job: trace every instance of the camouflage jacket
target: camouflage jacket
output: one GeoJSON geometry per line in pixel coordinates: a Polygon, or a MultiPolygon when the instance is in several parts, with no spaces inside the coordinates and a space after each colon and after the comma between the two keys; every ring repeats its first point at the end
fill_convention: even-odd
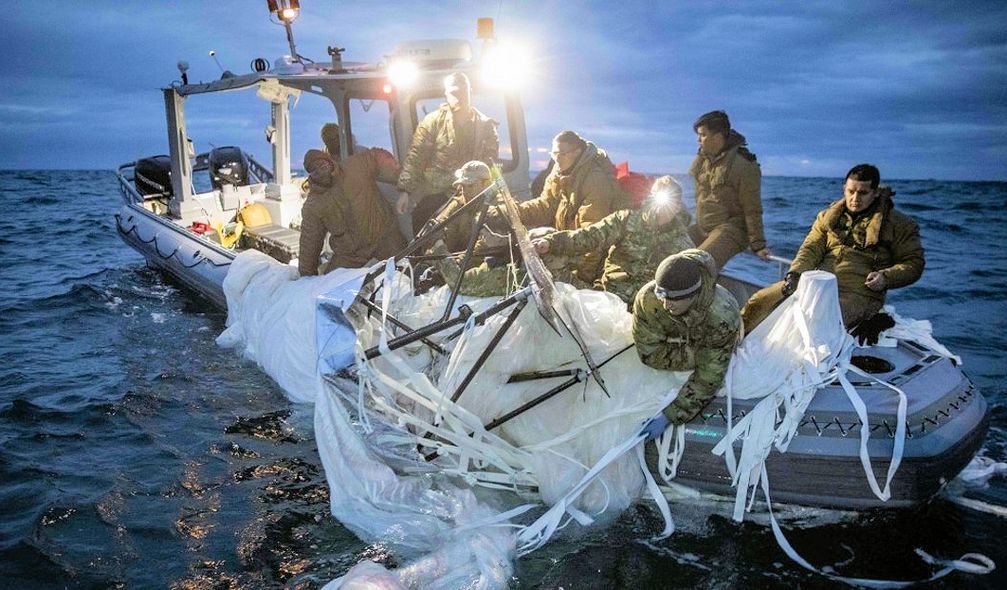
{"type": "MultiPolygon", "coordinates": [[[[564,174],[555,166],[546,180],[542,195],[537,198],[517,204],[521,221],[529,228],[549,226],[559,230],[573,230],[585,227],[601,220],[615,211],[629,207],[630,198],[620,187],[615,177],[615,168],[605,152],[588,141],[583,153],[570,171],[564,174]]],[[[597,251],[582,253],[574,269],[580,280],[591,285],[600,275],[603,254],[597,251]]]]}
{"type": "Polygon", "coordinates": [[[550,244],[550,253],[565,255],[583,254],[587,252],[599,252],[606,255],[603,272],[598,284],[603,290],[615,294],[630,306],[643,284],[652,279],[657,267],[667,256],[695,247],[687,231],[691,216],[683,207],[680,213],[660,228],[653,227],[652,216],[641,210],[620,210],[587,227],[573,231],[559,231],[544,237],[550,244]]]}
{"type": "MultiPolygon", "coordinates": [[[[454,219],[451,223],[443,228],[444,235],[443,239],[447,246],[448,250],[457,252],[466,249],[472,231],[474,222],[480,211],[479,206],[474,206],[454,219]]],[[[463,195],[456,195],[446,203],[441,212],[433,218],[434,222],[441,223],[468,203],[463,195]]]]}
{"type": "Polygon", "coordinates": [[[699,250],[691,249],[680,253],[702,262],[704,267],[702,288],[698,297],[686,313],[680,316],[671,315],[654,293],[654,281],[648,282],[638,293],[634,302],[632,331],[638,354],[643,363],[655,369],[679,371],[693,371],[674,401],[663,411],[673,424],[682,424],[693,419],[714,396],[723,383],[732,354],[740,340],[742,325],[737,302],[727,290],[716,284],[716,267],[711,255],[699,250]]]}
{"type": "Polygon", "coordinates": [[[695,159],[689,171],[695,182],[696,214],[697,224],[706,233],[710,233],[717,226],[728,223],[736,225],[746,232],[751,250],[758,251],[766,246],[763,225],[761,195],[761,171],[754,154],[747,150],[745,137],[731,130],[724,150],[713,158],[700,153],[695,159]]]}
{"type": "Polygon", "coordinates": [[[446,103],[426,116],[416,128],[411,145],[403,160],[402,171],[398,181],[398,190],[409,193],[413,202],[428,195],[445,192],[450,193],[455,171],[470,160],[479,160],[491,165],[498,156],[499,146],[495,121],[472,107],[472,120],[462,122],[460,131],[456,127],[452,112],[446,103]]]}
{"type": "Polygon", "coordinates": [[[816,269],[828,271],[836,275],[839,293],[854,293],[866,298],[883,302],[888,289],[903,287],[916,282],[923,273],[925,262],[918,226],[911,218],[896,210],[889,191],[882,191],[866,213],[855,217],[846,210],[844,199],[839,199],[820,212],[791,265],[790,271],[801,272],[816,269]],[[864,285],[865,277],[872,271],[883,272],[886,282],[886,291],[873,291],[864,285]]]}
{"type": "MultiPolygon", "coordinates": [[[[508,288],[525,283],[527,274],[521,264],[509,263],[491,266],[485,261],[477,266],[465,270],[461,285],[458,291],[460,295],[479,297],[505,296],[508,292],[508,288]]],[[[430,250],[431,254],[444,257],[435,264],[444,279],[446,284],[453,287],[462,273],[460,264],[453,258],[445,245],[439,241],[430,250]]],[[[542,256],[547,268],[552,274],[554,280],[571,284],[578,288],[584,288],[588,286],[579,283],[569,270],[569,261],[566,257],[542,256]]],[[[521,260],[517,256],[515,260],[521,260]]]]}

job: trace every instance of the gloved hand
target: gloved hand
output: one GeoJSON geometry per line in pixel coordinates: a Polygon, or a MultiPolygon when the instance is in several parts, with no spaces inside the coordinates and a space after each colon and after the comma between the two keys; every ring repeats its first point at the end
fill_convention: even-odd
{"type": "Polygon", "coordinates": [[[647,435],[646,440],[653,440],[660,437],[663,434],[670,424],[669,419],[662,413],[661,413],[648,420],[644,425],[642,431],[647,435]]]}
{"type": "Polygon", "coordinates": [[[506,233],[510,228],[509,220],[500,205],[488,207],[484,221],[484,224],[493,231],[497,233],[506,233]]]}
{"type": "Polygon", "coordinates": [[[880,333],[895,326],[895,321],[890,315],[882,312],[860,322],[850,330],[850,334],[855,338],[860,346],[868,345],[872,346],[878,343],[880,333]]]}
{"type": "Polygon", "coordinates": [[[796,290],[799,282],[800,274],[801,273],[792,271],[786,274],[784,278],[784,284],[782,289],[782,293],[785,298],[791,296],[796,290]]]}

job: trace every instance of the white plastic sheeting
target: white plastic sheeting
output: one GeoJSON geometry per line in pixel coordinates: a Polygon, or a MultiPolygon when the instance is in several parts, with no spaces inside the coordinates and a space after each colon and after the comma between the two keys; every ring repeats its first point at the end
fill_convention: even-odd
{"type": "Polygon", "coordinates": [[[227,329],[216,339],[219,346],[238,349],[244,357],[254,361],[282,387],[292,401],[314,403],[317,391],[317,353],[315,349],[316,297],[348,283],[359,285],[367,269],[341,269],[325,275],[300,279],[296,268],[278,263],[275,259],[255,250],[246,250],[236,256],[224,281],[223,286],[228,306],[227,329]]]}
{"type": "MultiPolygon", "coordinates": [[[[514,307],[477,324],[473,321],[429,337],[450,352],[441,357],[420,341],[391,352],[387,342],[397,334],[387,319],[387,313],[415,328],[441,317],[448,293],[446,288],[418,297],[409,296],[409,282],[387,265],[385,281],[375,300],[383,311],[342,313],[366,270],[347,270],[295,281],[296,271],[253,251],[238,255],[224,284],[229,306],[228,327],[217,341],[256,361],[295,401],[314,402],[316,439],[329,483],[332,514],[363,540],[385,544],[403,565],[393,571],[364,561],[329,588],[505,588],[511,575],[513,558],[541,546],[555,532],[573,521],[586,525],[611,519],[639,498],[645,487],[656,489],[642,462],[640,424],[670,402],[689,373],[658,372],[643,365],[632,348],[620,354],[631,342],[631,317],[622,302],[611,295],[557,285],[557,306],[567,322],[578,327],[596,363],[609,361],[601,370],[611,398],[589,377],[490,432],[483,425],[563,382],[564,376],[507,384],[510,375],[532,371],[583,370],[587,367],[572,337],[560,338],[528,303],[456,403],[450,398],[514,307]],[[348,316],[357,330],[355,382],[333,375],[349,358],[345,343],[333,343],[334,334],[349,329],[348,316]],[[540,500],[554,507],[523,528],[512,523],[540,500]],[[376,344],[384,354],[367,362],[362,351],[376,344]],[[417,441],[429,460],[416,456],[417,441]]],[[[740,459],[727,442],[720,446],[739,487],[735,517],[741,517],[747,490],[768,489],[763,462],[773,446],[784,452],[814,392],[826,381],[843,377],[853,343],[842,327],[832,276],[825,273],[805,273],[796,295],[785,302],[747,340],[732,362],[725,390],[735,397],[766,397],[732,430],[732,437],[746,437],[740,459]],[[777,429],[774,419],[781,408],[786,417],[777,429]]],[[[684,441],[682,429],[663,436],[661,457],[671,463],[684,441]]],[[[779,533],[778,542],[800,564],[808,566],[779,533]]],[[[477,312],[494,301],[459,299],[477,312]]],[[[913,338],[921,342],[929,326],[915,325],[913,338]]]]}

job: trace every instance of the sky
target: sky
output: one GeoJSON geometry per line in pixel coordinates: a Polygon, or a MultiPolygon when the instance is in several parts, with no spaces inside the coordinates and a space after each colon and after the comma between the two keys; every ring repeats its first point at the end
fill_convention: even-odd
{"type": "MultiPolygon", "coordinates": [[[[890,179],[1007,180],[1007,2],[793,2],[479,1],[424,0],[364,1],[302,0],[302,12],[294,27],[299,53],[322,61],[330,44],[347,48],[343,59],[374,62],[389,54],[396,41],[427,38],[464,38],[474,43],[476,18],[494,16],[499,39],[526,45],[533,54],[533,78],[522,96],[533,154],[540,154],[557,132],[571,128],[639,171],[684,174],[697,149],[692,123],[702,112],[724,108],[758,157],[765,175],[840,177],[854,164],[871,161],[890,179]]],[[[207,52],[213,49],[224,68],[245,74],[256,56],[272,60],[288,52],[284,30],[269,21],[264,0],[103,1],[9,0],[0,14],[3,67],[0,74],[0,168],[110,169],[141,156],[167,152],[161,88],[178,78],[177,60],[188,60],[190,80],[217,79],[221,71],[207,52]]],[[[189,111],[189,130],[200,152],[212,145],[240,145],[268,163],[268,147],[263,138],[263,107],[252,97],[235,102],[215,97],[189,111]],[[256,110],[252,120],[242,109],[256,110]]],[[[295,155],[316,144],[318,126],[331,106],[303,102],[293,111],[295,155]]]]}

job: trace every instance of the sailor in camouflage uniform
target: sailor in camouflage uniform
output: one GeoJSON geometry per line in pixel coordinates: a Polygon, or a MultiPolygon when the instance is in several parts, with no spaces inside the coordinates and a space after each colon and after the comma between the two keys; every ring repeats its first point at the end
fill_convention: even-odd
{"type": "Polygon", "coordinates": [[[594,286],[618,296],[631,307],[638,290],[652,277],[659,263],[669,256],[695,246],[687,231],[691,218],[682,203],[682,187],[672,176],[663,176],[654,183],[650,196],[640,210],[622,209],[587,227],[571,231],[558,231],[533,242],[537,252],[544,256],[565,255],[575,258],[589,252],[599,252],[607,254],[602,275],[594,286]]]}
{"type": "Polygon", "coordinates": [[[401,174],[398,180],[399,199],[396,206],[397,213],[404,214],[412,205],[417,207],[413,214],[414,233],[420,228],[449,197],[456,169],[471,160],[479,160],[489,164],[498,157],[499,145],[495,121],[472,106],[469,79],[464,74],[455,72],[444,79],[446,103],[425,117],[416,128],[411,145],[403,160],[401,174]]]}
{"type": "MultiPolygon", "coordinates": [[[[479,297],[505,296],[508,292],[508,287],[526,283],[526,272],[519,252],[514,249],[511,253],[512,263],[495,257],[488,257],[479,265],[464,271],[464,276],[459,291],[460,295],[479,297]]],[[[432,254],[444,257],[435,264],[446,284],[453,287],[456,283],[461,272],[460,264],[453,258],[442,240],[438,240],[430,250],[432,254]]],[[[546,256],[541,259],[552,275],[554,281],[571,284],[577,288],[588,288],[588,285],[580,283],[571,271],[572,265],[567,256],[546,256]]],[[[550,228],[537,228],[528,233],[531,237],[538,238],[546,232],[555,231],[550,228]]]]}
{"type": "MultiPolygon", "coordinates": [[[[429,222],[430,226],[442,223],[463,207],[473,198],[480,194],[492,184],[491,171],[488,165],[480,161],[470,161],[456,171],[454,184],[455,194],[434,218],[429,222]]],[[[442,228],[444,234],[442,239],[449,250],[457,252],[467,248],[474,222],[480,210],[478,206],[474,206],[442,228]]]]}
{"type": "Polygon", "coordinates": [[[693,371],[673,402],[645,426],[651,439],[661,435],[669,424],[680,425],[693,420],[714,396],[723,383],[732,354],[740,341],[742,324],[738,304],[727,290],[716,284],[717,268],[711,255],[699,249],[689,249],[665,259],[655,272],[655,280],[648,283],[639,291],[634,302],[632,332],[637,351],[642,362],[655,369],[678,371],[693,371]]]}

